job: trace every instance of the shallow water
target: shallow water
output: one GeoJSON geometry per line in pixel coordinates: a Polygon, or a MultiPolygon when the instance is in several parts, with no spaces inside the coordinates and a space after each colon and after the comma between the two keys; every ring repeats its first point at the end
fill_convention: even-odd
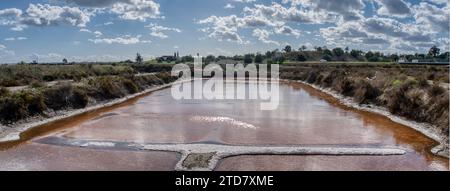
{"type": "MultiPolygon", "coordinates": [[[[185,100],[177,101],[172,98],[170,89],[162,90],[110,109],[104,109],[50,125],[49,129],[58,129],[44,136],[62,136],[73,139],[89,139],[103,141],[114,141],[148,143],[206,143],[250,145],[307,145],[360,146],[400,146],[408,149],[408,154],[401,156],[335,156],[240,156],[224,159],[216,170],[448,170],[449,160],[432,155],[429,151],[436,143],[418,132],[402,125],[397,124],[382,116],[348,108],[339,104],[337,100],[308,86],[297,83],[283,83],[280,87],[280,103],[277,110],[263,111],[259,109],[260,100],[185,100]]],[[[20,166],[19,162],[33,170],[33,158],[38,158],[43,163],[48,163],[48,169],[59,169],[51,165],[57,160],[66,162],[56,164],[62,169],[84,169],[90,165],[77,168],[77,164],[66,158],[86,155],[91,156],[92,164],[102,165],[103,156],[116,156],[110,152],[122,152],[120,160],[130,163],[136,161],[140,165],[148,164],[146,170],[153,169],[160,170],[176,164],[177,154],[157,153],[135,154],[130,151],[97,151],[72,148],[81,154],[74,156],[73,152],[61,146],[44,146],[34,142],[38,137],[16,147],[0,153],[0,161],[4,161],[15,155],[21,159],[13,165],[20,166]],[[58,157],[52,158],[46,157],[37,148],[37,154],[30,158],[28,147],[36,147],[50,153],[58,153],[58,157]],[[95,153],[107,152],[100,156],[95,153]]],[[[10,163],[0,162],[0,169],[14,169],[10,163]]],[[[102,169],[106,169],[115,162],[109,161],[102,169]]],[[[254,86],[254,84],[237,83],[238,86],[254,86]]],[[[123,166],[123,168],[135,169],[134,166],[123,166]]]]}

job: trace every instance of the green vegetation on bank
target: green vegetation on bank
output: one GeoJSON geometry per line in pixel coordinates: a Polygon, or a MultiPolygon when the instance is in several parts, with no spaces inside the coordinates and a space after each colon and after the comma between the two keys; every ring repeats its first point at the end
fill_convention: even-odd
{"type": "Polygon", "coordinates": [[[175,80],[169,73],[162,72],[152,75],[138,76],[125,74],[112,76],[112,75],[89,78],[85,78],[76,83],[63,83],[48,87],[46,86],[30,88],[15,92],[10,91],[4,87],[0,88],[0,122],[3,124],[10,124],[29,117],[36,116],[48,116],[57,111],[69,109],[77,109],[84,108],[89,105],[104,101],[122,97],[142,91],[151,86],[160,85],[171,82],[175,80]]]}
{"type": "Polygon", "coordinates": [[[32,84],[37,85],[47,82],[62,80],[70,80],[79,81],[85,78],[92,77],[115,75],[129,75],[141,73],[148,73],[165,71],[170,72],[172,65],[168,64],[136,64],[114,63],[106,63],[104,64],[72,64],[68,65],[60,64],[28,64],[0,65],[0,87],[8,87],[30,85],[32,84]]]}

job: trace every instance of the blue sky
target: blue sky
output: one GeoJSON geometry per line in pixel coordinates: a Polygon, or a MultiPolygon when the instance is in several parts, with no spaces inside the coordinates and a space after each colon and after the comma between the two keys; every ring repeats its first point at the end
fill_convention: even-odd
{"type": "Polygon", "coordinates": [[[429,0],[425,1],[405,0],[281,0],[274,1],[264,0],[100,0],[93,1],[85,0],[42,0],[34,1],[16,0],[0,2],[0,63],[12,63],[37,59],[41,62],[60,62],[64,57],[71,61],[116,61],[134,58],[137,52],[141,53],[146,59],[179,51],[181,55],[201,53],[201,54],[230,55],[270,50],[283,47],[288,44],[296,48],[305,45],[309,48],[316,46],[326,46],[332,48],[337,46],[368,50],[376,50],[390,53],[425,52],[434,44],[444,50],[448,50],[449,36],[449,8],[447,0],[429,0]]]}

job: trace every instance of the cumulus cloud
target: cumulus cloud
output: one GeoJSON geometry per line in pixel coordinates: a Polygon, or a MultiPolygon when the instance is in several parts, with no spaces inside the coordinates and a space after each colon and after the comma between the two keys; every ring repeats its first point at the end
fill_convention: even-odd
{"type": "Polygon", "coordinates": [[[252,36],[257,37],[259,41],[260,41],[267,44],[272,44],[279,45],[279,42],[271,40],[270,41],[270,37],[269,39],[271,33],[269,31],[262,29],[257,28],[253,30],[252,36]]]}
{"type": "Polygon", "coordinates": [[[391,50],[413,51],[413,46],[416,50],[419,47],[430,47],[430,45],[439,43],[437,41],[433,41],[434,34],[421,29],[421,26],[410,23],[403,23],[391,18],[384,18],[374,17],[372,18],[368,18],[358,22],[347,22],[335,27],[324,28],[320,30],[321,34],[328,44],[343,45],[350,43],[361,43],[364,45],[388,45],[391,50]]]}
{"type": "Polygon", "coordinates": [[[390,16],[405,17],[412,13],[409,5],[402,0],[376,0],[377,3],[381,6],[377,11],[378,14],[383,15],[390,16]]]}
{"type": "Polygon", "coordinates": [[[213,26],[209,27],[207,27],[200,30],[209,34],[207,35],[211,38],[218,39],[216,40],[223,41],[236,42],[240,44],[244,44],[246,43],[240,36],[237,31],[238,31],[238,27],[242,26],[242,19],[237,17],[236,15],[232,15],[223,17],[218,17],[213,15],[205,19],[198,21],[199,24],[208,24],[213,26]]]}
{"type": "Polygon", "coordinates": [[[29,26],[55,26],[64,24],[74,26],[81,27],[85,27],[88,22],[90,22],[91,13],[83,10],[77,7],[59,6],[54,6],[47,4],[29,4],[29,6],[24,13],[22,10],[13,8],[9,9],[0,10],[0,25],[7,26],[11,26],[12,30],[20,31],[29,26]]]}
{"type": "Polygon", "coordinates": [[[94,43],[97,44],[118,44],[127,45],[143,43],[149,43],[152,41],[146,40],[141,40],[141,35],[135,36],[135,37],[130,35],[126,35],[124,36],[113,38],[103,38],[89,39],[89,41],[94,43]]]}
{"type": "Polygon", "coordinates": [[[274,30],[278,34],[282,34],[290,36],[295,36],[297,39],[300,35],[300,31],[296,29],[294,29],[288,26],[282,26],[274,30]]]}
{"type": "Polygon", "coordinates": [[[64,24],[68,24],[73,26],[84,27],[90,20],[90,15],[77,7],[66,7],[68,6],[61,7],[57,6],[53,6],[46,4],[43,5],[39,4],[35,5],[31,3],[26,11],[26,16],[22,19],[21,23],[28,25],[43,26],[57,25],[64,24]]]}
{"type": "Polygon", "coordinates": [[[134,20],[145,21],[148,19],[160,18],[160,5],[152,0],[94,0],[96,1],[88,0],[66,0],[66,2],[75,4],[80,6],[87,7],[101,8],[109,10],[112,13],[119,15],[119,18],[126,20],[134,20]]]}
{"type": "Polygon", "coordinates": [[[136,20],[145,21],[150,18],[159,18],[160,12],[160,5],[151,0],[130,0],[129,2],[125,3],[117,3],[112,6],[112,12],[119,14],[119,17],[126,20],[136,20]]]}
{"type": "Polygon", "coordinates": [[[146,26],[145,27],[150,29],[151,31],[150,35],[156,37],[163,39],[170,37],[164,32],[175,32],[180,33],[183,31],[179,30],[181,29],[175,28],[166,27],[155,24],[154,25],[153,23],[146,26]]]}
{"type": "Polygon", "coordinates": [[[424,29],[430,30],[434,30],[434,32],[449,32],[449,25],[450,21],[449,20],[450,8],[448,4],[444,7],[440,8],[434,5],[428,3],[422,2],[418,5],[413,6],[413,13],[417,24],[425,26],[424,29]]]}
{"type": "Polygon", "coordinates": [[[315,12],[322,12],[325,14],[333,15],[341,17],[344,21],[358,20],[363,18],[362,13],[365,6],[362,0],[341,0],[337,1],[323,0],[283,0],[282,3],[290,3],[294,7],[300,5],[302,8],[311,9],[315,12]]]}
{"type": "Polygon", "coordinates": [[[12,25],[16,24],[16,20],[22,16],[22,10],[14,8],[10,8],[6,9],[0,10],[0,25],[12,25]]]}

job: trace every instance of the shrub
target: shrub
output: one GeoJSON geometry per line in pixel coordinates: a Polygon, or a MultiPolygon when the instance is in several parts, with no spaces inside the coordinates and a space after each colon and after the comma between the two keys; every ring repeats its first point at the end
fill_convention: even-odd
{"type": "Polygon", "coordinates": [[[47,108],[46,104],[45,104],[43,95],[39,92],[31,91],[25,91],[21,92],[17,95],[15,95],[19,97],[23,100],[26,107],[29,115],[43,114],[44,112],[47,108]]]}
{"type": "Polygon", "coordinates": [[[9,95],[10,95],[11,92],[6,88],[4,87],[0,87],[0,97],[5,97],[9,95]]]}
{"type": "Polygon", "coordinates": [[[120,87],[117,83],[113,77],[103,77],[99,79],[99,86],[103,98],[108,99],[113,99],[122,97],[126,94],[124,93],[123,93],[120,87]]]}
{"type": "Polygon", "coordinates": [[[70,104],[73,108],[77,109],[81,108],[85,108],[89,102],[89,98],[87,94],[86,90],[80,87],[76,87],[74,88],[73,89],[73,93],[71,97],[70,98],[70,104]]]}
{"type": "Polygon", "coordinates": [[[30,84],[30,87],[35,88],[40,88],[45,86],[46,85],[42,82],[37,80],[33,80],[30,84]]]}
{"type": "Polygon", "coordinates": [[[306,80],[308,83],[312,83],[316,82],[317,78],[319,74],[319,71],[311,71],[310,73],[309,71],[308,78],[307,76],[306,80]]]}
{"type": "Polygon", "coordinates": [[[345,73],[341,70],[334,70],[332,71],[322,80],[323,86],[328,87],[332,86],[333,82],[338,81],[344,76],[345,76],[345,73]]]}
{"type": "Polygon", "coordinates": [[[392,82],[392,86],[397,87],[403,84],[404,83],[400,80],[397,79],[392,82]]]}
{"type": "Polygon", "coordinates": [[[51,75],[44,75],[43,78],[43,80],[48,82],[53,81],[57,78],[51,75]]]}
{"type": "Polygon", "coordinates": [[[449,122],[448,118],[449,114],[449,98],[448,94],[442,94],[431,98],[434,100],[433,101],[427,112],[427,120],[428,122],[432,122],[435,124],[440,128],[443,133],[447,135],[449,132],[449,122]]]}
{"type": "Polygon", "coordinates": [[[124,79],[123,81],[123,85],[124,85],[128,92],[128,93],[133,94],[137,93],[138,91],[139,93],[139,89],[137,85],[133,81],[128,79],[124,79]]]}
{"type": "Polygon", "coordinates": [[[172,82],[173,79],[172,78],[171,74],[166,72],[160,72],[162,73],[157,73],[156,76],[157,77],[163,81],[164,83],[168,83],[172,82]]]}
{"type": "Polygon", "coordinates": [[[429,94],[432,96],[437,96],[443,94],[445,91],[446,90],[442,87],[438,85],[433,85],[429,90],[429,94]]]}
{"type": "Polygon", "coordinates": [[[45,104],[46,104],[48,108],[50,108],[54,110],[58,110],[66,108],[70,107],[69,106],[69,99],[72,94],[73,87],[69,84],[65,84],[63,85],[55,86],[44,90],[43,92],[45,99],[45,104]]]}
{"type": "Polygon", "coordinates": [[[355,92],[354,97],[357,102],[361,104],[366,104],[374,101],[381,93],[381,91],[377,88],[371,85],[369,82],[365,81],[360,81],[360,82],[356,84],[356,88],[355,92]]]}
{"type": "Polygon", "coordinates": [[[403,116],[414,119],[417,121],[423,121],[426,115],[424,110],[426,105],[422,99],[422,92],[418,91],[417,89],[413,89],[413,84],[409,83],[405,83],[399,87],[397,87],[390,91],[388,95],[387,106],[390,112],[394,114],[399,114],[397,115],[403,116]]]}
{"type": "Polygon", "coordinates": [[[347,78],[344,78],[344,79],[338,82],[336,88],[337,91],[341,94],[345,96],[353,96],[354,94],[354,82],[351,80],[347,78]]]}
{"type": "Polygon", "coordinates": [[[22,99],[15,98],[11,97],[2,97],[4,98],[0,98],[0,121],[2,121],[2,123],[10,123],[21,119],[25,117],[27,113],[26,112],[27,108],[26,108],[22,99]]]}
{"type": "Polygon", "coordinates": [[[429,84],[427,79],[423,78],[419,78],[418,83],[419,86],[422,87],[427,87],[431,84],[429,84]]]}

